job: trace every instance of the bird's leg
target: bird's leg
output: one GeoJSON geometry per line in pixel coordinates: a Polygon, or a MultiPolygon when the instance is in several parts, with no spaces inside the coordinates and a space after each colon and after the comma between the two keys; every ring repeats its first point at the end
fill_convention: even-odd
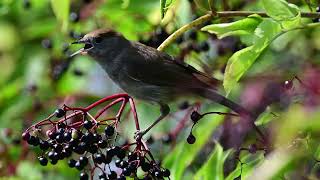
{"type": "Polygon", "coordinates": [[[146,129],[142,131],[137,131],[135,134],[135,138],[136,140],[140,140],[143,136],[144,135],[149,131],[157,124],[169,114],[170,110],[169,106],[166,104],[162,104],[161,102],[160,107],[160,113],[161,113],[159,117],[146,129]]]}

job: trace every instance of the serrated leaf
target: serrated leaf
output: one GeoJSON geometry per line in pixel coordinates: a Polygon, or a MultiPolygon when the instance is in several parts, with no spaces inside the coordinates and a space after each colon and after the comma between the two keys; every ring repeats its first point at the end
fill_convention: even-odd
{"type": "Polygon", "coordinates": [[[217,35],[219,39],[221,39],[225,37],[233,35],[237,36],[248,35],[253,34],[254,31],[260,23],[261,23],[262,19],[261,17],[257,15],[252,15],[254,16],[248,16],[250,17],[241,20],[230,23],[226,23],[216,24],[206,26],[201,29],[202,31],[206,31],[217,35]]]}
{"type": "Polygon", "coordinates": [[[236,52],[232,55],[228,61],[225,73],[223,85],[228,95],[233,88],[237,85],[237,83],[240,79],[258,58],[264,50],[271,42],[281,31],[280,24],[270,19],[264,19],[255,30],[254,33],[257,38],[253,45],[236,52]]]}
{"type": "Polygon", "coordinates": [[[206,162],[195,175],[194,179],[197,180],[223,180],[224,178],[224,163],[228,156],[230,155],[231,151],[232,150],[226,150],[228,151],[224,152],[222,146],[219,144],[217,142],[214,151],[210,154],[209,158],[206,162]]]}
{"type": "Polygon", "coordinates": [[[51,5],[54,13],[58,21],[62,26],[62,30],[65,32],[67,31],[68,21],[70,5],[70,0],[51,0],[51,5]]]}

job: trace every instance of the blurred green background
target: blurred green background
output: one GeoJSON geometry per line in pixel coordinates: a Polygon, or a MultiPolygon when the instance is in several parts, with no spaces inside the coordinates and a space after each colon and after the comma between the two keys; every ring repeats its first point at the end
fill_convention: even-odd
{"type": "MultiPolygon", "coordinates": [[[[68,45],[84,34],[98,28],[112,28],[120,32],[129,39],[157,47],[172,33],[179,28],[206,13],[207,1],[179,0],[167,1],[166,14],[162,20],[159,0],[0,0],[0,179],[78,179],[78,171],[67,167],[66,162],[61,161],[55,166],[41,167],[35,157],[40,151],[36,148],[30,148],[20,141],[20,135],[27,127],[46,117],[63,104],[74,106],[86,106],[103,97],[120,92],[119,88],[112,83],[102,69],[88,57],[69,58],[70,54],[81,47],[68,45]]],[[[200,101],[192,99],[185,99],[172,104],[172,114],[150,133],[155,141],[150,147],[156,158],[163,162],[163,166],[170,169],[172,174],[171,179],[249,179],[316,179],[320,178],[317,161],[319,155],[320,83],[319,54],[320,46],[320,27],[313,27],[289,32],[272,41],[271,45],[263,51],[255,63],[240,81],[240,86],[235,88],[228,97],[258,111],[260,106],[254,104],[260,103],[263,107],[257,123],[267,134],[272,147],[268,155],[264,157],[264,151],[253,152],[241,151],[240,158],[241,162],[234,159],[235,149],[227,150],[231,147],[239,148],[257,144],[257,135],[252,131],[248,132],[245,139],[237,140],[238,145],[228,145],[224,139],[227,133],[236,133],[236,128],[227,130],[231,118],[214,115],[203,118],[196,126],[193,133],[197,139],[196,144],[190,145],[185,142],[191,127],[191,121],[187,122],[186,127],[174,139],[170,136],[181,119],[191,111],[180,106],[200,101]],[[284,92],[278,88],[286,82],[291,90],[284,92]],[[302,83],[297,80],[295,76],[302,80],[302,83]]],[[[166,49],[168,53],[223,81],[225,67],[229,58],[236,52],[248,46],[248,41],[244,37],[232,36],[221,39],[199,29],[205,25],[232,22],[244,18],[217,18],[189,31],[166,49]],[[209,47],[203,49],[204,43],[209,47]]],[[[219,0],[214,3],[217,10],[244,10],[265,11],[261,1],[241,0],[219,0]]],[[[157,107],[137,100],[138,113],[143,129],[160,113],[157,107]]],[[[289,0],[304,12],[315,12],[319,2],[306,0],[289,0]]],[[[130,116],[121,124],[121,136],[123,140],[132,138],[135,130],[130,116]]],[[[221,107],[206,101],[201,101],[200,112],[215,111],[228,111],[221,107]]],[[[319,21],[319,19],[305,18],[301,21],[305,24],[319,21]]]]}

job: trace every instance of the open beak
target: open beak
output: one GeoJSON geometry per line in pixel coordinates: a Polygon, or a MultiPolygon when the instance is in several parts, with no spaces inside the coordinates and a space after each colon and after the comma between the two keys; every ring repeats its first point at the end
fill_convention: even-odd
{"type": "Polygon", "coordinates": [[[89,50],[93,48],[93,46],[88,40],[84,39],[80,39],[80,40],[70,43],[73,44],[85,44],[85,46],[77,51],[70,55],[69,57],[73,57],[79,54],[84,55],[86,55],[89,50]]]}
{"type": "Polygon", "coordinates": [[[83,48],[80,49],[69,56],[69,57],[73,57],[79,54],[84,55],[88,54],[87,53],[87,51],[83,48]]]}

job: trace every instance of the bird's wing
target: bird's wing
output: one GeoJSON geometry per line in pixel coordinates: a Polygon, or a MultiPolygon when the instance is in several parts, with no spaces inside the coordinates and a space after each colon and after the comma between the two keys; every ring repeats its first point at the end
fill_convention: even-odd
{"type": "Polygon", "coordinates": [[[165,53],[158,51],[152,47],[146,46],[140,43],[132,43],[132,53],[127,53],[134,56],[127,59],[135,59],[126,63],[135,64],[131,66],[127,66],[127,70],[128,75],[135,79],[145,83],[150,84],[162,86],[176,86],[185,88],[199,86],[205,86],[209,87],[214,88],[221,84],[219,80],[212,78],[201,72],[197,70],[191,66],[185,63],[179,62],[175,60],[169,55],[165,53]],[[132,68],[134,67],[144,67],[142,68],[132,68]]]}

